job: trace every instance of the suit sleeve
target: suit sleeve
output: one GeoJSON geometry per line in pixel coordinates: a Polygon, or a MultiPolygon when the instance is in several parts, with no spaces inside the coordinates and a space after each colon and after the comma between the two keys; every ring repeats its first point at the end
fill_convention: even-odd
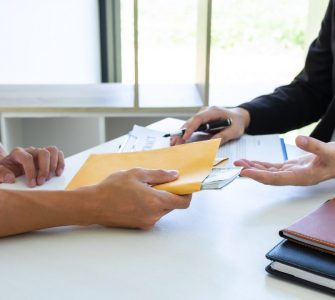
{"type": "Polygon", "coordinates": [[[332,80],[333,58],[331,46],[331,34],[333,7],[333,1],[331,0],[329,4],[317,39],[311,45],[308,52],[304,68],[298,76],[288,85],[279,87],[271,94],[261,96],[249,102],[239,105],[250,113],[251,121],[247,131],[250,134],[260,134],[281,133],[298,128],[319,120],[325,112],[332,99],[332,80]]]}

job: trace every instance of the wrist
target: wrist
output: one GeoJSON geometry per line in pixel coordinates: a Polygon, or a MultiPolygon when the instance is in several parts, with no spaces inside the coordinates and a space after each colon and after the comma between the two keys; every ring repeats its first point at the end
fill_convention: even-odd
{"type": "Polygon", "coordinates": [[[250,113],[245,109],[240,107],[236,107],[236,108],[231,109],[240,116],[244,129],[245,130],[249,127],[250,121],[250,113]]]}
{"type": "Polygon", "coordinates": [[[86,226],[96,224],[96,219],[95,217],[97,208],[95,199],[97,198],[97,195],[92,195],[93,191],[92,192],[92,187],[85,187],[65,192],[68,193],[68,197],[70,198],[73,205],[71,219],[74,225],[86,226]]]}

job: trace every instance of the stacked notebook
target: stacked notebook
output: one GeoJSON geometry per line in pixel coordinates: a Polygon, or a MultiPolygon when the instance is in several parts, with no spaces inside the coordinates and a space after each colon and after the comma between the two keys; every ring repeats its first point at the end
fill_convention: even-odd
{"type": "Polygon", "coordinates": [[[269,273],[315,287],[320,288],[335,295],[335,198],[324,203],[323,205],[313,212],[299,220],[288,228],[281,230],[279,234],[285,239],[271,250],[266,256],[272,262],[266,269],[269,273]]]}

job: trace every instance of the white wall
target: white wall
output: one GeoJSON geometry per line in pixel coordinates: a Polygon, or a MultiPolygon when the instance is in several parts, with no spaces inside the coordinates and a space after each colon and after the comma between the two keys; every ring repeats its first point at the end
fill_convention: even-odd
{"type": "Polygon", "coordinates": [[[0,84],[15,83],[95,83],[100,81],[100,50],[99,37],[98,0],[0,0],[0,84]]]}

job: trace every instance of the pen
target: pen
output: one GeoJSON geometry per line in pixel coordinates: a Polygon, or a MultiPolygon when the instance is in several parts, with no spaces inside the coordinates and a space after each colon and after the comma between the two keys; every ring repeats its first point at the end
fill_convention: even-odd
{"type": "MultiPolygon", "coordinates": [[[[199,126],[195,131],[196,132],[202,131],[205,132],[218,131],[223,129],[232,125],[232,121],[229,117],[228,119],[224,119],[216,121],[206,123],[199,126]]],[[[178,131],[173,133],[168,133],[162,136],[164,137],[179,136],[183,136],[186,130],[187,129],[183,128],[178,131]]]]}

